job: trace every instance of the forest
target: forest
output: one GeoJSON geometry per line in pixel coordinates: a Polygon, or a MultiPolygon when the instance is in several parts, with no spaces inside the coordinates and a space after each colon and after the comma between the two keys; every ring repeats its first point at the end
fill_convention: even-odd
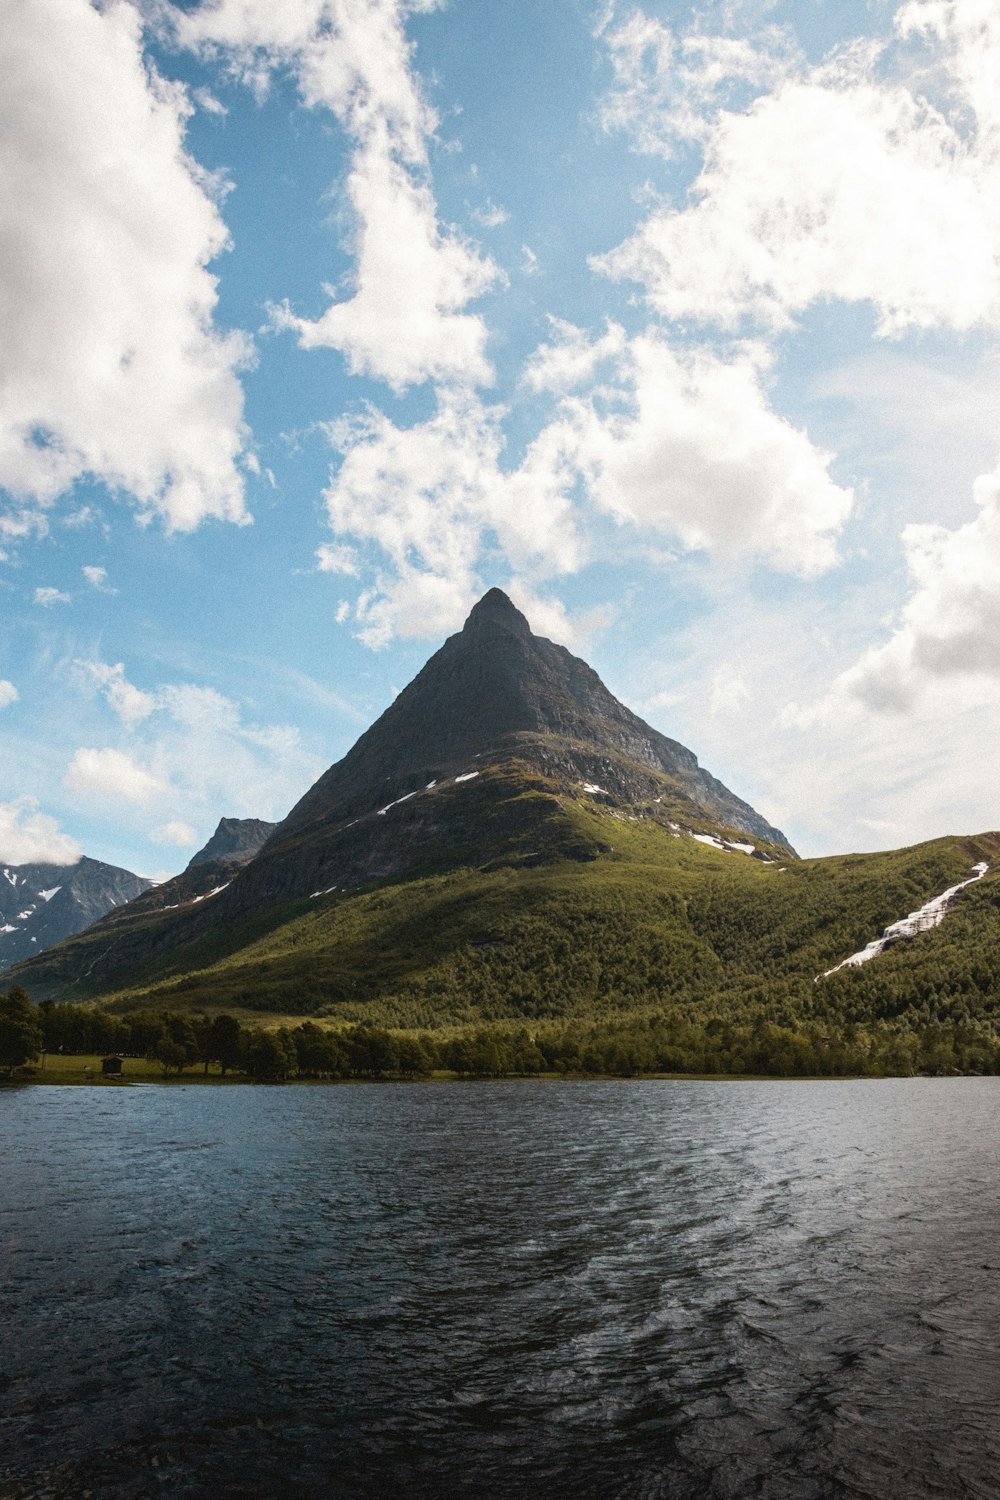
{"type": "Polygon", "coordinates": [[[683,1076],[866,1077],[1000,1073],[1000,1043],[988,1026],[958,1016],[908,1025],[884,1021],[835,1025],[822,1019],[781,1025],[761,1012],[738,1022],[714,1016],[694,1020],[672,1011],[525,1025],[478,1025],[454,1034],[390,1030],[373,1024],[325,1026],[308,1019],[294,1026],[247,1026],[231,1014],[201,1015],[147,1009],[119,1015],[91,1006],[44,1001],[36,1007],[20,988],[0,997],[0,1068],[26,1077],[40,1054],[140,1057],[155,1063],[164,1077],[237,1076],[262,1083],[289,1080],[402,1080],[447,1075],[463,1078],[531,1077],[541,1075],[635,1077],[666,1074],[683,1076]]]}

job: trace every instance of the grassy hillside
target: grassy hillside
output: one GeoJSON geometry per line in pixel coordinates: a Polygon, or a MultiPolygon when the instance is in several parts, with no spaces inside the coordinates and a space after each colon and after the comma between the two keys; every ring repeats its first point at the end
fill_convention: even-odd
{"type": "Polygon", "coordinates": [[[401,1027],[438,1027],[513,1020],[602,1019],[656,1011],[733,1020],[761,1015],[780,1024],[828,1020],[836,1024],[898,1018],[900,1025],[945,1018],[970,1019],[992,1028],[1000,995],[1000,881],[991,874],[964,893],[941,927],[895,947],[870,964],[815,982],[821,974],[930,897],[967,876],[973,863],[1000,857],[1000,835],[945,839],[889,853],[770,864],[707,846],[650,820],[635,820],[594,803],[564,799],[562,841],[574,854],[537,865],[528,850],[498,867],[467,868],[289,904],[203,938],[182,952],[168,951],[100,997],[119,1010],[147,1007],[273,1011],[401,1027]]]}

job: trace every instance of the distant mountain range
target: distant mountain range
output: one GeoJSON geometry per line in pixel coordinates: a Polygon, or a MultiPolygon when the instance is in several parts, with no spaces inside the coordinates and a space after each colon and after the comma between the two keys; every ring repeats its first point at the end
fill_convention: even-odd
{"type": "Polygon", "coordinates": [[[148,910],[195,898],[229,876],[258,851],[277,825],[257,820],[223,818],[209,842],[192,857],[184,874],[161,884],[85,856],[71,865],[36,864],[0,865],[0,973],[91,926],[96,921],[145,895],[148,910]]]}
{"type": "Polygon", "coordinates": [[[1000,1001],[1000,969],[990,945],[1000,939],[1000,885],[993,873],[1000,835],[948,839],[885,854],[801,861],[781,831],[701,767],[692,751],[652,729],[615,698],[586,663],[538,635],[504,594],[494,588],[344,758],[326,771],[278,826],[223,819],[215,836],[178,877],[110,911],[85,931],[18,965],[12,976],[36,998],[98,999],[121,1006],[239,1007],[409,1025],[641,1012],[652,1007],[694,1007],[698,1015],[758,1014],[791,1023],[798,1016],[907,1025],[906,1016],[959,1014],[984,1027],[1000,1001]]]}
{"type": "Polygon", "coordinates": [[[38,864],[0,865],[0,972],[85,929],[111,909],[123,905],[150,888],[152,882],[125,870],[85,857],[70,865],[38,864]]]}

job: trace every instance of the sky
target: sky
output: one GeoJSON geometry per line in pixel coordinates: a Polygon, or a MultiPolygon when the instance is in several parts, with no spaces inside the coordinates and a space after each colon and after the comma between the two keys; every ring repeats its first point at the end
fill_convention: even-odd
{"type": "Polygon", "coordinates": [[[373,0],[2,0],[0,85],[0,860],[69,863],[82,853],[160,879],[182,868],[224,815],[278,820],[386,707],[489,586],[504,587],[538,631],[586,657],[615,694],[781,827],[803,856],[884,848],[1000,826],[996,747],[1000,721],[1000,11],[993,0],[628,2],[613,0],[373,0]]]}

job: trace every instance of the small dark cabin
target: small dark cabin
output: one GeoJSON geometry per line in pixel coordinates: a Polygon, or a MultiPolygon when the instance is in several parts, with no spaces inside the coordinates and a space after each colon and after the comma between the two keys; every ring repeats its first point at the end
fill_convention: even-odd
{"type": "Polygon", "coordinates": [[[102,1059],[102,1074],[108,1076],[117,1076],[122,1074],[123,1068],[123,1058],[116,1056],[112,1057],[106,1057],[102,1059]]]}

